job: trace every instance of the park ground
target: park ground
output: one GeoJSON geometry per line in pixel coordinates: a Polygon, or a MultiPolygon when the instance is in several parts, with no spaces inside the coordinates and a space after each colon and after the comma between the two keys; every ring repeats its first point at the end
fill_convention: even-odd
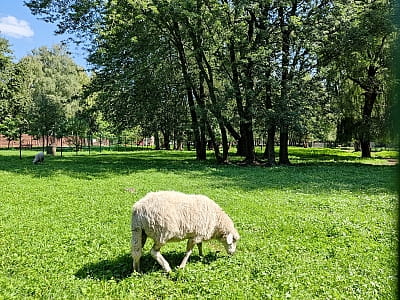
{"type": "MultiPolygon", "coordinates": [[[[195,161],[193,152],[163,151],[148,150],[125,152],[64,153],[62,158],[46,156],[45,164],[32,165],[33,151],[23,151],[21,160],[18,151],[0,150],[0,299],[248,299],[395,299],[397,291],[397,233],[398,201],[397,152],[377,152],[372,159],[359,159],[359,153],[337,150],[289,148],[292,166],[265,167],[261,166],[217,165],[211,159],[205,162],[195,161]],[[229,257],[218,242],[210,241],[203,246],[205,256],[201,259],[195,250],[184,270],[175,269],[171,274],[165,274],[149,254],[150,242],[145,245],[141,274],[132,274],[130,251],[130,216],[132,204],[151,190],[177,190],[182,192],[205,194],[217,202],[232,218],[241,236],[236,255],[229,257]]],[[[186,242],[167,244],[161,251],[173,268],[178,265],[184,254],[186,242]]]]}

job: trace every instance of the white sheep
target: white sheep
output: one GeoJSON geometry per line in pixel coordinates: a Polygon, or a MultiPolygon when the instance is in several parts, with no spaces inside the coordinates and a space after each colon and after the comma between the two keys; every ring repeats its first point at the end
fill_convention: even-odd
{"type": "Polygon", "coordinates": [[[179,267],[184,268],[195,245],[197,244],[199,251],[199,255],[202,256],[202,241],[206,241],[212,239],[217,239],[222,242],[228,254],[233,254],[236,249],[236,243],[240,237],[230,217],[213,201],[207,197],[202,195],[190,195],[172,191],[149,192],[145,197],[136,202],[133,207],[131,228],[132,230],[132,247],[133,269],[138,272],[140,271],[140,260],[142,253],[142,249],[148,236],[154,240],[154,244],[151,250],[151,255],[163,268],[166,272],[170,272],[171,268],[166,260],[160,253],[160,248],[168,242],[173,242],[188,239],[186,253],[179,267]]]}
{"type": "Polygon", "coordinates": [[[44,153],[42,152],[38,152],[35,156],[33,160],[33,164],[42,163],[44,160],[44,153]]]}

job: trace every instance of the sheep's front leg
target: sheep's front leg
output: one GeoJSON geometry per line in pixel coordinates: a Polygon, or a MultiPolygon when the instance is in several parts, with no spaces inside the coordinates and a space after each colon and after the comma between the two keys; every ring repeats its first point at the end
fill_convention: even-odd
{"type": "Polygon", "coordinates": [[[170,272],[171,270],[169,264],[165,258],[161,255],[160,250],[160,249],[162,245],[157,245],[155,243],[151,250],[151,252],[150,252],[152,256],[162,267],[166,272],[170,272]]]}
{"type": "Polygon", "coordinates": [[[184,268],[193,250],[195,243],[193,239],[189,239],[187,243],[187,247],[186,254],[181,263],[179,267],[180,268],[184,268]]]}

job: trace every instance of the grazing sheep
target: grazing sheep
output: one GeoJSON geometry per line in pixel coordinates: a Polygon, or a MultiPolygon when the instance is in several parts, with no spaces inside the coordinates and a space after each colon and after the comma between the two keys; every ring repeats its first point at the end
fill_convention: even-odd
{"type": "Polygon", "coordinates": [[[139,272],[142,249],[148,236],[154,240],[154,244],[151,250],[151,255],[163,268],[166,272],[170,272],[171,268],[166,260],[160,253],[160,248],[168,242],[173,242],[188,239],[186,253],[179,267],[184,268],[195,245],[197,244],[200,256],[202,256],[202,241],[213,239],[217,239],[222,242],[228,254],[233,254],[236,249],[236,242],[240,237],[230,217],[213,201],[207,197],[202,195],[189,195],[173,191],[161,191],[149,193],[143,198],[134,204],[132,215],[132,254],[134,271],[139,272]]]}
{"type": "Polygon", "coordinates": [[[42,152],[38,152],[35,156],[33,162],[33,164],[42,163],[44,160],[44,153],[42,152]]]}

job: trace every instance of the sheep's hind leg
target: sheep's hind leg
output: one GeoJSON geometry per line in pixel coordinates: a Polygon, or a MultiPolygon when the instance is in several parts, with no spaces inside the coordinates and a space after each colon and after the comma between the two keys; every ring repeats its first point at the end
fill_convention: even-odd
{"type": "Polygon", "coordinates": [[[202,242],[198,243],[197,245],[199,253],[199,256],[202,257],[203,255],[202,246],[202,242]]]}
{"type": "Polygon", "coordinates": [[[140,272],[140,260],[142,253],[142,248],[146,239],[146,237],[142,235],[144,234],[140,228],[136,228],[132,230],[131,253],[133,261],[133,270],[137,272],[140,272]],[[144,242],[143,240],[144,237],[144,242]]]}
{"type": "Polygon", "coordinates": [[[162,267],[166,272],[170,272],[171,270],[169,264],[165,258],[161,255],[160,250],[161,246],[159,245],[154,244],[154,245],[151,250],[151,252],[150,252],[152,256],[162,267]]]}
{"type": "MultiPolygon", "coordinates": [[[[193,239],[189,239],[187,243],[187,248],[185,256],[182,261],[179,267],[180,268],[184,268],[192,252],[195,245],[195,243],[193,239]]],[[[199,250],[200,252],[200,247],[199,250]]]]}

